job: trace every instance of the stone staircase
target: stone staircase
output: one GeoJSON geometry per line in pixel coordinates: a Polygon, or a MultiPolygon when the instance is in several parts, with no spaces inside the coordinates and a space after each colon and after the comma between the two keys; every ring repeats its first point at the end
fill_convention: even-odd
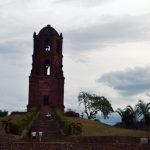
{"type": "MultiPolygon", "coordinates": [[[[42,142],[62,142],[63,140],[63,135],[61,133],[57,123],[54,117],[50,118],[52,119],[46,117],[45,114],[46,113],[40,112],[37,117],[33,122],[31,126],[31,131],[35,131],[37,134],[36,139],[33,141],[37,142],[39,141],[39,137],[38,134],[41,130],[43,133],[42,138],[42,142]]],[[[29,137],[26,135],[23,139],[23,140],[28,141],[29,141],[29,137]]]]}

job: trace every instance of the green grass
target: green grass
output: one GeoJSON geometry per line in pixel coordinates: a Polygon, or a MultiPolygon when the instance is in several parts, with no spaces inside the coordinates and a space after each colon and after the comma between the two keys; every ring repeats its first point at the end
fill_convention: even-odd
{"type": "Polygon", "coordinates": [[[12,122],[16,122],[16,120],[24,118],[23,117],[23,115],[8,115],[10,116],[0,117],[0,134],[5,134],[4,127],[2,121],[3,120],[13,119],[10,121],[12,122]]]}
{"type": "Polygon", "coordinates": [[[123,136],[140,137],[150,137],[150,131],[133,130],[127,129],[118,128],[107,125],[96,121],[93,121],[85,119],[78,118],[68,117],[71,121],[76,122],[78,122],[82,124],[83,126],[82,132],[82,136],[123,136]]]}
{"type": "MultiPolygon", "coordinates": [[[[82,136],[124,136],[141,137],[150,137],[150,131],[131,130],[127,129],[118,128],[114,127],[101,123],[98,122],[85,119],[77,118],[68,117],[69,120],[73,122],[78,122],[82,124],[83,126],[82,136]]],[[[2,129],[2,125],[1,120],[11,118],[12,118],[14,122],[15,121],[19,119],[22,119],[23,117],[23,115],[15,115],[11,116],[5,117],[0,118],[0,135],[3,134],[4,134],[4,130],[2,129]]]]}
{"type": "Polygon", "coordinates": [[[11,115],[6,117],[0,118],[0,134],[3,134],[4,132],[4,123],[3,125],[2,120],[6,120],[7,121],[9,119],[11,119],[9,123],[9,127],[8,130],[9,130],[8,132],[12,134],[21,134],[23,131],[29,124],[36,115],[38,111],[36,108],[32,108],[30,111],[22,115],[11,115]]]}

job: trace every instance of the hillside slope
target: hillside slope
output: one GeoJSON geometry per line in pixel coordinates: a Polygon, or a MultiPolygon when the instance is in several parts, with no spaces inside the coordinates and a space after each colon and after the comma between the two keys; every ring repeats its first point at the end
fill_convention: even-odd
{"type": "Polygon", "coordinates": [[[83,126],[82,136],[124,136],[141,137],[150,137],[150,131],[146,131],[134,130],[118,128],[107,125],[96,121],[90,121],[92,120],[78,118],[68,117],[71,121],[76,122],[78,122],[82,124],[83,126]]]}

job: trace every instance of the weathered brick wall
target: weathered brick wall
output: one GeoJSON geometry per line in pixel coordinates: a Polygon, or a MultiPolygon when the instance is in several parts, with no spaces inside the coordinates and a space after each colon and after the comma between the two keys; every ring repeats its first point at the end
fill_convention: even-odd
{"type": "Polygon", "coordinates": [[[42,142],[40,143],[36,141],[30,142],[19,142],[11,141],[7,138],[4,138],[4,140],[0,140],[0,150],[149,150],[150,144],[150,138],[148,138],[148,144],[141,144],[140,138],[128,137],[63,137],[63,142],[62,140],[57,142],[42,142]]]}
{"type": "MultiPolygon", "coordinates": [[[[75,136],[77,137],[64,137],[63,139],[68,142],[81,143],[115,143],[113,144],[118,143],[141,143],[141,138],[139,137],[130,137],[114,136],[77,136],[79,137],[75,136]]],[[[147,138],[149,145],[150,143],[150,137],[148,138],[147,138]]]]}
{"type": "Polygon", "coordinates": [[[5,143],[5,144],[0,143],[0,150],[149,150],[150,145],[142,145],[137,143],[121,144],[111,144],[93,143],[61,143],[63,144],[59,143],[39,143],[33,142],[35,143],[15,143],[9,144],[5,143]]]}

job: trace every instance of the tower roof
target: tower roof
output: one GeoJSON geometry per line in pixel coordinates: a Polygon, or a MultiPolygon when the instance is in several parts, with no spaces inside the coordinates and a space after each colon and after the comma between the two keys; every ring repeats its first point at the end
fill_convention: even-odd
{"type": "Polygon", "coordinates": [[[52,25],[47,25],[47,26],[41,29],[38,35],[41,36],[59,36],[58,32],[52,27],[50,26],[52,25]]]}

